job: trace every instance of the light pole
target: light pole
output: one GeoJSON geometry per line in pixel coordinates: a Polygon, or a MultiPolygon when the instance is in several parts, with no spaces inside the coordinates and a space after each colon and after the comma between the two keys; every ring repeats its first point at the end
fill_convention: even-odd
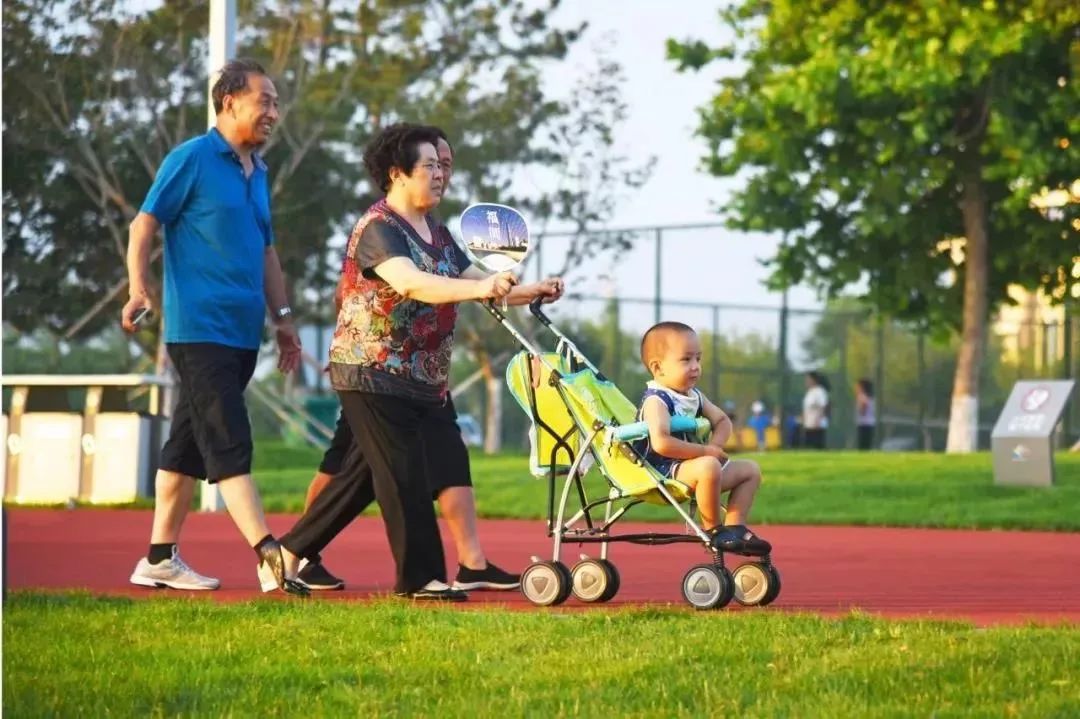
{"type": "Polygon", "coordinates": [[[663,233],[661,228],[657,227],[655,231],[655,237],[654,278],[654,324],[661,322],[662,306],[662,237],[663,233]]]}
{"type": "Polygon", "coordinates": [[[219,71],[235,53],[236,17],[236,0],[210,0],[208,34],[207,79],[207,107],[208,129],[214,126],[216,120],[211,91],[219,71]]]}
{"type": "MultiPolygon", "coordinates": [[[[788,330],[788,317],[789,313],[788,300],[788,291],[789,283],[785,277],[782,291],[781,306],[779,316],[779,334],[778,343],[777,370],[779,374],[779,393],[781,434],[783,443],[785,420],[787,410],[789,385],[787,358],[788,330]]],[[[781,241],[781,254],[787,249],[787,236],[785,232],[781,241]]]]}
{"type": "MultiPolygon", "coordinates": [[[[207,81],[207,112],[208,130],[216,124],[216,115],[213,105],[212,88],[218,77],[219,71],[235,53],[236,17],[236,0],[210,0],[208,32],[207,81]]],[[[201,483],[200,502],[200,511],[221,511],[225,509],[224,502],[216,485],[207,483],[201,483]]]]}

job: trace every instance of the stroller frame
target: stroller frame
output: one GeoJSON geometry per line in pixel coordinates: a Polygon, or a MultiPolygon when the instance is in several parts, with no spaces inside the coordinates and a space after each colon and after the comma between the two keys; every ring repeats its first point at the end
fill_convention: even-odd
{"type": "MultiPolygon", "coordinates": [[[[737,595],[734,576],[724,565],[724,553],[712,546],[710,536],[694,519],[696,505],[691,494],[688,512],[660,479],[654,479],[656,493],[675,510],[685,524],[685,532],[613,534],[612,528],[635,506],[644,502],[639,496],[622,493],[604,471],[609,488],[607,497],[589,500],[583,479],[591,467],[587,460],[600,461],[595,443],[597,436],[608,432],[608,447],[613,448],[640,466],[645,461],[626,441],[627,432],[615,433],[618,423],[605,424],[599,417],[586,427],[573,412],[569,412],[572,423],[570,430],[561,435],[541,418],[536,399],[534,370],[531,361],[528,366],[530,387],[527,393],[531,418],[536,432],[546,432],[554,443],[547,466],[547,534],[553,541],[551,561],[543,561],[536,556],[522,578],[522,590],[532,602],[543,605],[560,603],[572,592],[584,601],[607,601],[618,591],[619,575],[609,558],[609,543],[620,542],[648,545],[699,543],[711,556],[711,562],[693,567],[683,579],[683,595],[695,608],[703,609],[724,606],[733,598],[745,604],[767,604],[779,592],[779,576],[766,555],[761,561],[740,567],[736,572],[750,566],[765,576],[763,601],[745,601],[737,595]],[[560,560],[565,543],[600,544],[599,561],[584,555],[571,573],[560,560]],[[532,592],[526,584],[533,570],[558,585],[555,592],[532,592]],[[581,507],[571,516],[567,517],[572,490],[581,507]],[[570,460],[569,469],[562,470],[556,457],[561,450],[570,460]],[[559,475],[565,475],[557,507],[555,500],[559,475]],[[605,506],[602,522],[593,515],[600,504],[605,506]],[[576,433],[581,438],[576,452],[569,442],[576,433]],[[591,591],[585,585],[595,586],[600,584],[606,591],[591,591]],[[699,589],[706,585],[709,591],[693,593],[695,586],[699,589]]],[[[580,367],[587,368],[601,381],[607,381],[603,374],[551,320],[542,310],[541,300],[529,304],[530,313],[557,338],[556,352],[573,373],[580,367]]],[[[551,365],[537,346],[520,332],[494,303],[488,302],[483,305],[495,319],[506,328],[532,359],[539,361],[549,372],[549,384],[555,388],[564,403],[568,401],[561,368],[551,365]]],[[[622,430],[641,428],[623,425],[622,430]]]]}

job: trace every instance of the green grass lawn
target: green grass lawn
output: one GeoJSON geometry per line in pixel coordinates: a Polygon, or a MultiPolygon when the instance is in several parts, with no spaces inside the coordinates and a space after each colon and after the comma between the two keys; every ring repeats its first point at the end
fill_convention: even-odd
{"type": "MultiPolygon", "coordinates": [[[[1057,454],[1057,484],[1050,488],[997,487],[993,483],[990,453],[951,455],[919,453],[781,452],[753,456],[763,468],[765,479],[752,515],[756,523],[844,524],[963,528],[994,528],[1080,531],[1080,454],[1057,454]]],[[[477,453],[471,459],[479,513],[486,517],[535,518],[545,516],[547,482],[530,477],[524,455],[485,456],[477,453]]],[[[268,508],[274,511],[300,511],[304,493],[321,456],[317,450],[289,448],[278,442],[257,443],[255,475],[268,508]]],[[[660,507],[636,507],[629,517],[654,520],[673,519],[675,514],[660,507]]],[[[593,492],[600,497],[601,485],[595,481],[593,492]]]]}
{"type": "Polygon", "coordinates": [[[679,609],[593,609],[577,612],[482,610],[412,606],[390,599],[368,603],[266,601],[232,604],[182,599],[137,600],[15,593],[4,604],[3,708],[8,717],[205,716],[671,717],[726,716],[769,717],[1080,717],[1080,627],[1030,627],[977,629],[961,623],[889,622],[859,615],[830,619],[776,612],[702,613],[679,609]]]}

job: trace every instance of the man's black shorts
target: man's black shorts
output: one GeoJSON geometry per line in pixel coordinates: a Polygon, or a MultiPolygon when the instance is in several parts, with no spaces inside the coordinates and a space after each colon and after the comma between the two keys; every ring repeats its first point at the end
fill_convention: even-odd
{"type": "Polygon", "coordinates": [[[244,398],[244,391],[253,374],[257,359],[257,350],[240,349],[212,343],[174,343],[166,345],[169,355],[179,377],[179,395],[176,410],[172,418],[169,438],[162,449],[160,467],[165,470],[205,479],[211,483],[238,475],[251,474],[252,440],[250,423],[244,398]]]}
{"type": "Polygon", "coordinates": [[[421,428],[424,457],[428,482],[433,498],[437,498],[444,489],[455,487],[471,487],[472,483],[468,451],[457,423],[457,413],[452,400],[448,397],[445,403],[429,414],[421,428]]]}

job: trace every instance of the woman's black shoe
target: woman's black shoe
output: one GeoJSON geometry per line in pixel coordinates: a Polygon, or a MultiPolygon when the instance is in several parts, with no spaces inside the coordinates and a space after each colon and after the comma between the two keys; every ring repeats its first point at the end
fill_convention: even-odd
{"type": "Polygon", "coordinates": [[[466,601],[468,597],[467,593],[461,590],[455,589],[438,580],[433,580],[420,589],[407,592],[396,592],[395,596],[421,601],[438,601],[457,602],[466,601]]]}
{"type": "Polygon", "coordinates": [[[257,569],[263,591],[267,591],[271,581],[287,593],[299,596],[307,596],[311,593],[308,587],[294,579],[286,579],[285,574],[284,562],[280,544],[275,540],[270,540],[265,542],[258,547],[258,553],[260,560],[257,569]]]}

